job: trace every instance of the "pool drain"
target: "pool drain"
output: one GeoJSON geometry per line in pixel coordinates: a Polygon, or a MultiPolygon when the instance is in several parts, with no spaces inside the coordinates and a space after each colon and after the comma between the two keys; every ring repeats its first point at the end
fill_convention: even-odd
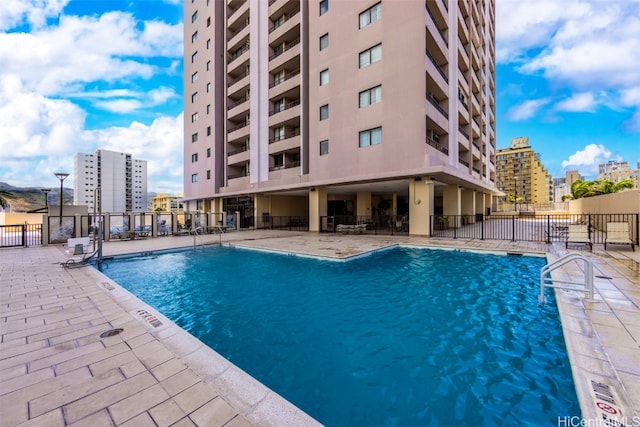
{"type": "Polygon", "coordinates": [[[102,333],[100,336],[102,338],[111,337],[119,334],[124,331],[123,330],[122,328],[118,328],[110,330],[109,330],[102,333]]]}

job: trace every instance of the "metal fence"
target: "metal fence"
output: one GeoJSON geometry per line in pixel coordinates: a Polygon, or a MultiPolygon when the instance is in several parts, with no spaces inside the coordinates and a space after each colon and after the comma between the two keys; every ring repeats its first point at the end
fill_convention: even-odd
{"type": "Polygon", "coordinates": [[[492,240],[533,241],[541,241],[549,243],[553,241],[566,241],[568,225],[573,224],[579,224],[588,225],[589,235],[592,243],[601,244],[605,243],[607,223],[614,222],[627,223],[630,231],[630,238],[637,245],[639,241],[640,214],[558,214],[542,215],[531,212],[524,212],[517,215],[439,215],[431,216],[430,221],[431,236],[440,238],[492,240]]]}
{"type": "Polygon", "coordinates": [[[309,231],[309,220],[308,216],[277,216],[263,215],[260,217],[256,217],[255,226],[258,229],[280,229],[294,231],[309,231]]]}
{"type": "Polygon", "coordinates": [[[16,247],[20,246],[24,247],[42,245],[42,224],[22,224],[20,225],[0,225],[0,247],[16,247]]]}
{"type": "Polygon", "coordinates": [[[320,217],[320,232],[334,232],[350,234],[398,235],[409,235],[409,219],[408,215],[387,215],[365,216],[343,215],[325,216],[320,217]]]}

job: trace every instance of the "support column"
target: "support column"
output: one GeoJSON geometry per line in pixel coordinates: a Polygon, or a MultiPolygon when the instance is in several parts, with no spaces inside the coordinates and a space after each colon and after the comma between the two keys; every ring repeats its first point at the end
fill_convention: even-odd
{"type": "Polygon", "coordinates": [[[369,192],[357,192],[356,207],[356,215],[359,217],[365,217],[370,218],[372,214],[371,193],[369,192]]]}
{"type": "Polygon", "coordinates": [[[254,223],[257,228],[271,228],[272,225],[271,220],[271,197],[257,194],[254,198],[254,223]]]}
{"type": "Polygon", "coordinates": [[[475,210],[477,214],[479,214],[486,215],[485,204],[485,194],[483,193],[478,193],[476,194],[475,203],[475,210]]]}
{"type": "Polygon", "coordinates": [[[446,185],[443,190],[443,215],[461,215],[461,189],[456,185],[446,185]]]}
{"type": "Polygon", "coordinates": [[[327,195],[327,191],[325,187],[317,187],[309,189],[309,232],[319,232],[321,229],[321,216],[326,218],[328,210],[327,195]]]}
{"type": "Polygon", "coordinates": [[[473,223],[475,222],[475,191],[471,190],[461,189],[461,212],[463,216],[463,225],[473,223]]]}
{"type": "Polygon", "coordinates": [[[418,182],[415,179],[409,183],[409,231],[410,235],[430,236],[430,220],[434,213],[434,202],[435,186],[431,180],[420,179],[418,182]]]}

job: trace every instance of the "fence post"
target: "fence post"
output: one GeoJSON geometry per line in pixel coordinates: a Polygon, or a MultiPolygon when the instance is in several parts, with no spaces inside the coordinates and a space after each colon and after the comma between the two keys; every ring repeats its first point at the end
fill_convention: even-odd
{"type": "Polygon", "coordinates": [[[516,242],[515,241],[515,215],[512,215],[512,241],[516,242]]]}
{"type": "Polygon", "coordinates": [[[550,215],[547,215],[547,232],[546,230],[547,236],[546,243],[549,244],[551,243],[550,225],[550,215]]]}
{"type": "Polygon", "coordinates": [[[25,222],[22,226],[22,246],[26,248],[28,247],[27,238],[27,223],[25,220],[25,222]]]}
{"type": "Polygon", "coordinates": [[[484,228],[485,220],[484,215],[483,215],[481,223],[481,240],[484,240],[484,228]]]}

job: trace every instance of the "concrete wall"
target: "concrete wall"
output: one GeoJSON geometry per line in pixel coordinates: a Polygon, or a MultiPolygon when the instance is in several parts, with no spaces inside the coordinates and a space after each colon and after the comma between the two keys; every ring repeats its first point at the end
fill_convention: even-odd
{"type": "Polygon", "coordinates": [[[569,214],[575,214],[587,213],[592,214],[640,214],[640,189],[633,189],[611,194],[573,200],[569,201],[569,214]]]}
{"type": "Polygon", "coordinates": [[[10,213],[0,212],[0,225],[21,225],[26,223],[31,224],[42,224],[44,214],[40,213],[10,213]]]}

